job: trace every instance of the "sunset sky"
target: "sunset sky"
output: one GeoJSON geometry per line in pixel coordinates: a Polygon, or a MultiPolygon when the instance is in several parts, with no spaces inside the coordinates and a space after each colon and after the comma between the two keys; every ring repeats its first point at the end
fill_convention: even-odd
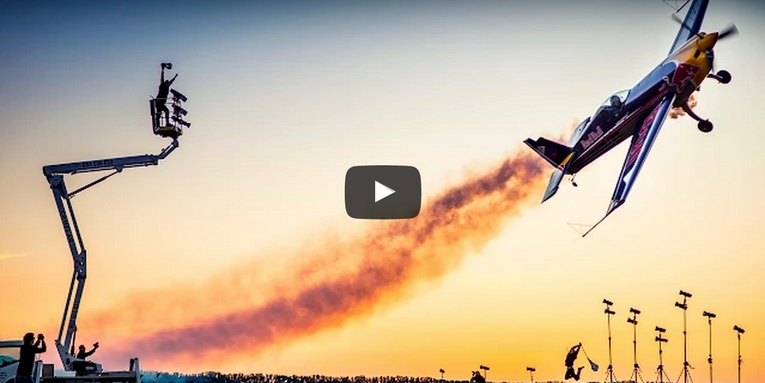
{"type": "MultiPolygon", "coordinates": [[[[580,341],[601,371],[583,370],[584,380],[602,381],[608,361],[606,320],[602,298],[612,299],[614,368],[619,379],[627,380],[632,370],[632,326],[626,322],[630,307],[638,308],[638,360],[645,380],[653,380],[658,362],[654,325],[667,328],[664,365],[673,381],[682,369],[682,311],[674,307],[680,289],[693,293],[688,309],[689,357],[695,382],[708,381],[708,326],[703,310],[717,313],[713,326],[715,382],[736,381],[736,324],[744,329],[742,381],[765,381],[765,212],[762,170],[765,9],[761,2],[711,0],[702,30],[718,31],[735,22],[741,33],[716,45],[716,68],[732,72],[731,84],[703,83],[695,112],[715,123],[715,131],[703,135],[690,117],[667,120],[625,205],[583,239],[567,223],[593,224],[605,213],[627,148],[622,144],[577,175],[578,189],[565,182],[555,197],[539,205],[551,169],[521,143],[527,137],[566,135],[610,95],[634,85],[665,57],[678,29],[663,1],[583,0],[487,2],[219,2],[105,3],[12,2],[0,16],[0,339],[20,339],[25,332],[45,332],[50,347],[43,360],[61,367],[54,346],[73,266],[50,190],[40,168],[49,164],[158,152],[170,142],[152,134],[147,100],[157,92],[161,62],[173,62],[174,87],[186,95],[190,123],[178,149],[157,167],[130,169],[72,199],[88,253],[88,276],[78,324],[77,344],[102,343],[92,359],[117,370],[127,368],[127,355],[140,356],[142,368],[189,372],[208,371],[343,375],[414,375],[466,379],[481,364],[490,366],[489,381],[527,381],[526,366],[536,366],[535,380],[563,380],[566,350],[580,341]],[[351,219],[344,209],[344,177],[350,166],[369,165],[415,165],[423,178],[423,215],[409,223],[384,223],[351,219]],[[439,208],[445,194],[472,189],[470,180],[492,175],[502,163],[518,173],[510,187],[460,210],[460,223],[443,223],[439,208]],[[431,221],[443,229],[421,245],[412,238],[431,221]],[[297,301],[313,308],[310,315],[293,318],[297,301]],[[404,263],[399,255],[411,249],[415,261],[404,263]],[[267,338],[263,329],[279,329],[279,337],[267,338]]],[[[104,174],[67,176],[70,191],[104,174]]]]}

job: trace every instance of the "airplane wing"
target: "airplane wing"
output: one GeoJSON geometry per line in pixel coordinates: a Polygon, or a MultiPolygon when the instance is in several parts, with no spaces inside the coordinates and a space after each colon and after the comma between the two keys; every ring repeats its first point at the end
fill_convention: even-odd
{"type": "Polygon", "coordinates": [[[705,15],[709,0],[693,0],[688,10],[678,33],[670,49],[669,54],[675,51],[680,46],[686,42],[693,36],[699,33],[705,15]]]}
{"type": "Polygon", "coordinates": [[[604,217],[582,235],[584,237],[591,231],[616,209],[624,203],[634,183],[667,116],[675,97],[675,93],[668,93],[654,108],[651,113],[646,116],[643,121],[635,131],[626,157],[609,207],[604,217]]]}

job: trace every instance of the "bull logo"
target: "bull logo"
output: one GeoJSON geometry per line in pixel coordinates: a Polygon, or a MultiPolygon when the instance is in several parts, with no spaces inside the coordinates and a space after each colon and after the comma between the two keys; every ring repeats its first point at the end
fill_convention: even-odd
{"type": "Polygon", "coordinates": [[[681,63],[676,69],[673,75],[673,77],[670,85],[673,85],[677,87],[677,89],[682,89],[684,85],[687,81],[692,81],[695,76],[698,72],[700,68],[686,63],[681,63]]]}

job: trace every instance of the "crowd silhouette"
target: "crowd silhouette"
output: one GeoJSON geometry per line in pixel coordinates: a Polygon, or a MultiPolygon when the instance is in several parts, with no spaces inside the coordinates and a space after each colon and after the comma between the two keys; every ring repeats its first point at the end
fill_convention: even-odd
{"type": "Polygon", "coordinates": [[[456,381],[444,380],[436,378],[426,377],[394,376],[379,376],[375,377],[357,376],[352,377],[348,376],[341,377],[335,376],[313,375],[302,376],[296,375],[261,374],[260,373],[250,374],[237,373],[231,374],[212,372],[197,374],[165,373],[161,372],[145,372],[142,381],[148,383],[431,383],[452,382],[469,383],[469,380],[456,381]]]}
{"type": "MultiPolygon", "coordinates": [[[[335,376],[313,375],[287,375],[254,373],[250,374],[239,373],[227,374],[215,372],[209,372],[197,374],[188,374],[145,371],[141,380],[145,383],[470,383],[471,379],[455,380],[427,377],[397,376],[377,376],[373,377],[361,376],[335,376]]],[[[562,381],[550,381],[556,383],[562,381]]]]}

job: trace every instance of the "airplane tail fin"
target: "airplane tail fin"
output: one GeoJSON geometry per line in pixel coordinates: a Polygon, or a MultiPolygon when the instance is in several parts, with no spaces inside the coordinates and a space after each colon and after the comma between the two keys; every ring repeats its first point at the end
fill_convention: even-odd
{"type": "Polygon", "coordinates": [[[551,175],[546,191],[541,202],[544,202],[555,195],[564,176],[570,164],[570,161],[573,156],[573,149],[567,146],[541,137],[537,140],[527,139],[524,142],[549,163],[556,168],[551,175]]]}
{"type": "Polygon", "coordinates": [[[531,139],[527,139],[523,142],[525,143],[538,154],[554,167],[559,167],[563,162],[572,152],[572,148],[560,143],[555,142],[542,137],[541,137],[536,140],[531,139]]]}

